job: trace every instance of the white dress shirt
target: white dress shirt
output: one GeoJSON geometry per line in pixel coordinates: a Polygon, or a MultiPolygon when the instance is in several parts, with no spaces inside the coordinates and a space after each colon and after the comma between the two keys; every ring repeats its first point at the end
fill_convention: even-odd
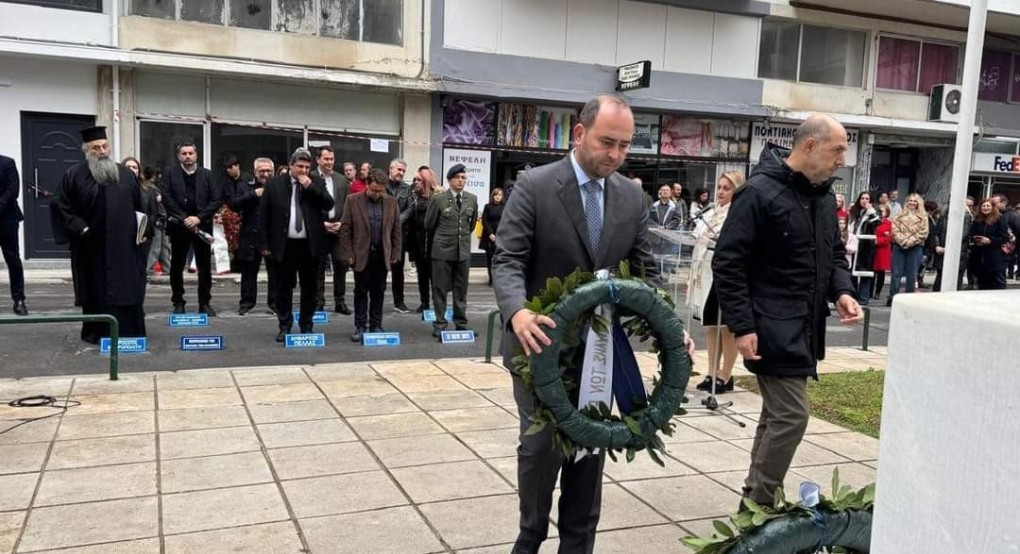
{"type": "Polygon", "coordinates": [[[288,230],[288,238],[293,239],[307,239],[307,227],[304,221],[302,221],[302,228],[299,232],[296,228],[297,216],[296,203],[297,195],[296,190],[302,186],[296,180],[292,179],[291,184],[290,209],[290,224],[288,230]]]}

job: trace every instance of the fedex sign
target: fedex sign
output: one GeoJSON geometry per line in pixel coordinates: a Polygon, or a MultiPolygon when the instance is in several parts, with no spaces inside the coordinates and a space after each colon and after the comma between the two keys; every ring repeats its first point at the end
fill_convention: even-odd
{"type": "Polygon", "coordinates": [[[973,171],[993,173],[1020,173],[1020,156],[1005,154],[983,153],[979,152],[974,154],[972,168],[973,171]]]}

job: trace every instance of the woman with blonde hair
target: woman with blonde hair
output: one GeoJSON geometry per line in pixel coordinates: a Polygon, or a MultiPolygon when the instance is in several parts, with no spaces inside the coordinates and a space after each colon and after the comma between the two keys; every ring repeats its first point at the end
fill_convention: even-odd
{"type": "Polygon", "coordinates": [[[893,219],[892,228],[893,245],[892,250],[892,279],[890,285],[890,295],[885,305],[891,306],[894,297],[899,291],[901,277],[906,279],[906,292],[914,292],[916,276],[921,264],[923,247],[929,233],[928,217],[924,207],[922,197],[914,192],[907,197],[906,204],[899,214],[893,219]]]}
{"type": "Polygon", "coordinates": [[[697,390],[710,391],[714,388],[717,394],[733,390],[732,372],[737,356],[734,334],[723,325],[714,286],[711,266],[715,245],[726,219],[734,193],[746,180],[740,171],[731,171],[723,174],[717,182],[715,206],[707,210],[698,221],[694,233],[696,238],[687,299],[693,317],[701,321],[705,331],[709,362],[709,374],[702,383],[697,385],[697,390]]]}

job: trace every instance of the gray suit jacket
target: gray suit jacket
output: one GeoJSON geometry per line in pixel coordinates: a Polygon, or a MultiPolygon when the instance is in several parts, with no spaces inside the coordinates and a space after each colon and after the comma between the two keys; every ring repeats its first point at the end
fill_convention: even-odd
{"type": "MultiPolygon", "coordinates": [[[[328,211],[323,214],[324,221],[333,222],[339,222],[342,218],[347,196],[350,188],[350,183],[342,173],[334,171],[332,175],[333,188],[329,191],[335,203],[335,214],[333,218],[328,218],[328,211]]],[[[313,176],[323,178],[317,167],[309,173],[313,176]]],[[[337,235],[329,235],[334,238],[337,235]]]]}
{"type": "Polygon", "coordinates": [[[542,290],[549,277],[565,277],[578,268],[589,272],[604,268],[615,269],[622,260],[629,260],[634,274],[639,274],[642,268],[651,277],[656,271],[647,235],[648,213],[644,206],[645,193],[622,176],[615,173],[606,179],[601,247],[595,253],[589,244],[587,224],[579,186],[571,162],[568,156],[560,161],[529,170],[516,181],[513,196],[506,206],[497,234],[492,273],[495,292],[505,326],[501,344],[505,367],[510,368],[519,344],[509,324],[513,314],[523,308],[524,303],[542,290]]]}

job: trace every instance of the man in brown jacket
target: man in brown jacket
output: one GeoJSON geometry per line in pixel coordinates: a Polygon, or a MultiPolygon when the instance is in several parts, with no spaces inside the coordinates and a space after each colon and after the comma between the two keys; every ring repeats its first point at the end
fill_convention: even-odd
{"type": "Polygon", "coordinates": [[[351,337],[352,342],[361,342],[366,328],[371,332],[383,332],[382,325],[383,300],[389,268],[398,261],[402,251],[401,223],[396,199],[386,194],[387,175],[382,171],[375,168],[369,173],[366,190],[349,196],[342,218],[340,229],[340,242],[342,255],[354,272],[355,333],[351,337]]]}

